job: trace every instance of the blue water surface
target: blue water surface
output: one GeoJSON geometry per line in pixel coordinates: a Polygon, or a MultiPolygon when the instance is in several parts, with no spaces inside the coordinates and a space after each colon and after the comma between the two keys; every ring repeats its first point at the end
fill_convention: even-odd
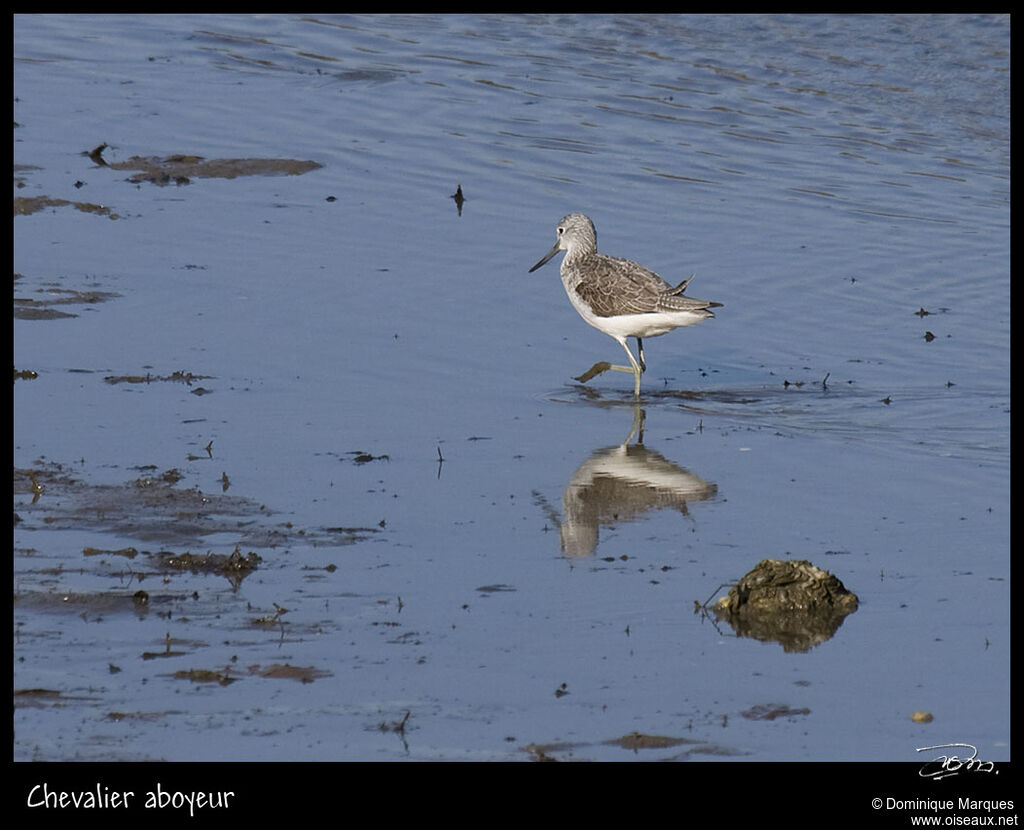
{"type": "Polygon", "coordinates": [[[963,740],[994,761],[1009,760],[1009,18],[1004,16],[17,15],[14,21],[15,195],[103,205],[118,218],[61,204],[14,218],[15,297],[40,301],[90,289],[116,296],[63,308],[75,317],[14,320],[14,365],[39,377],[14,383],[14,467],[60,470],[91,487],[119,486],[174,468],[178,488],[258,506],[231,526],[189,542],[140,537],[131,522],[70,526],[45,520],[68,504],[15,492],[15,689],[52,689],[62,703],[15,707],[15,760],[917,760],[916,747],[963,740]],[[579,210],[594,219],[602,252],[638,260],[674,283],[694,273],[690,294],[723,303],[713,320],[648,341],[640,414],[625,373],[572,380],[598,360],[622,361],[621,348],[575,315],[556,276],[558,258],[531,275],[526,272],[553,244],[558,217],[579,210]],[[744,636],[694,609],[766,558],[808,560],[839,577],[860,603],[832,636],[803,652],[744,636]],[[86,155],[103,143],[106,162],[177,155],[316,161],[312,172],[151,184],[86,155]],[[229,554],[239,545],[263,561],[235,590],[220,577],[186,573],[136,580],[158,553],[229,554]],[[88,592],[129,597],[141,586],[168,606],[71,613],[39,599],[88,592]],[[197,382],[108,383],[110,376],[201,374],[197,382]],[[139,560],[86,557],[83,550],[139,549],[139,560]],[[284,544],[254,543],[250,523],[285,534],[284,544]],[[312,670],[306,683],[264,671],[284,665],[312,670]],[[197,670],[218,672],[229,684],[193,682],[197,670]],[[148,660],[171,639],[182,656],[148,660]],[[564,550],[570,518],[585,541],[564,550]],[[665,737],[635,750],[630,734],[665,737]]]}

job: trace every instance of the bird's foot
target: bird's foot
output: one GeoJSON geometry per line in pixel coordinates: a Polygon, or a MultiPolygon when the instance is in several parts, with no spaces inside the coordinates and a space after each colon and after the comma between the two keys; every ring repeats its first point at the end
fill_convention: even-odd
{"type": "Polygon", "coordinates": [[[637,375],[637,370],[631,367],[625,366],[613,365],[606,361],[602,361],[594,364],[591,368],[581,375],[573,378],[581,383],[585,383],[598,375],[608,371],[619,371],[637,375]]]}
{"type": "Polygon", "coordinates": [[[585,383],[596,376],[614,368],[608,361],[602,361],[594,364],[591,368],[581,375],[573,378],[581,383],[585,383]]]}

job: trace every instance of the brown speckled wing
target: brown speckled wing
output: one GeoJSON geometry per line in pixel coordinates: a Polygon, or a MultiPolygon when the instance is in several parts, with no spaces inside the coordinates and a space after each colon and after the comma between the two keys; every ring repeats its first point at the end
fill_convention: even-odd
{"type": "Polygon", "coordinates": [[[595,315],[601,317],[659,312],[686,311],[697,311],[710,307],[708,302],[684,296],[657,274],[629,260],[601,255],[591,255],[577,263],[578,281],[575,287],[576,292],[590,307],[595,315]]]}

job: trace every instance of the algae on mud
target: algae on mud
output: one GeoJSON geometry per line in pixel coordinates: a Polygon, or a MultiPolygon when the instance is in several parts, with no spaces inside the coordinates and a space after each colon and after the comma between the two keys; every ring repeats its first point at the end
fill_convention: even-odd
{"type": "Polygon", "coordinates": [[[838,578],[805,560],[782,560],[764,559],[731,588],[729,594],[714,603],[713,610],[719,619],[727,621],[739,636],[779,642],[787,652],[807,651],[834,636],[846,617],[858,609],[858,597],[848,590],[838,578]]]}

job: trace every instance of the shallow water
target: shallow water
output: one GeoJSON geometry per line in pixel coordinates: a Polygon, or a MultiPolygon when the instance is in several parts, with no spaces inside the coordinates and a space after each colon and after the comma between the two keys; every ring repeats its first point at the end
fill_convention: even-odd
{"type": "Polygon", "coordinates": [[[916,747],[966,740],[995,762],[1009,759],[1009,21],[1008,17],[96,16],[15,17],[15,197],[65,200],[15,218],[14,367],[39,376],[15,381],[15,760],[523,760],[536,759],[917,760],[916,747]],[[621,349],[574,314],[557,279],[557,261],[525,273],[552,246],[556,219],[575,210],[593,217],[601,251],[638,260],[674,282],[696,272],[691,294],[724,303],[714,320],[646,342],[642,444],[630,375],[606,373],[583,385],[571,380],[597,360],[621,360],[621,349]],[[803,653],[740,636],[695,608],[765,559],[806,559],[838,576],[860,601],[831,638],[803,653]],[[323,166],[298,174],[129,181],[131,157],[310,160],[323,166]],[[167,557],[237,551],[261,558],[244,577],[168,567],[167,557]],[[583,482],[596,483],[597,508],[573,512],[583,482]],[[635,467],[615,466],[627,440],[635,467]]]}

